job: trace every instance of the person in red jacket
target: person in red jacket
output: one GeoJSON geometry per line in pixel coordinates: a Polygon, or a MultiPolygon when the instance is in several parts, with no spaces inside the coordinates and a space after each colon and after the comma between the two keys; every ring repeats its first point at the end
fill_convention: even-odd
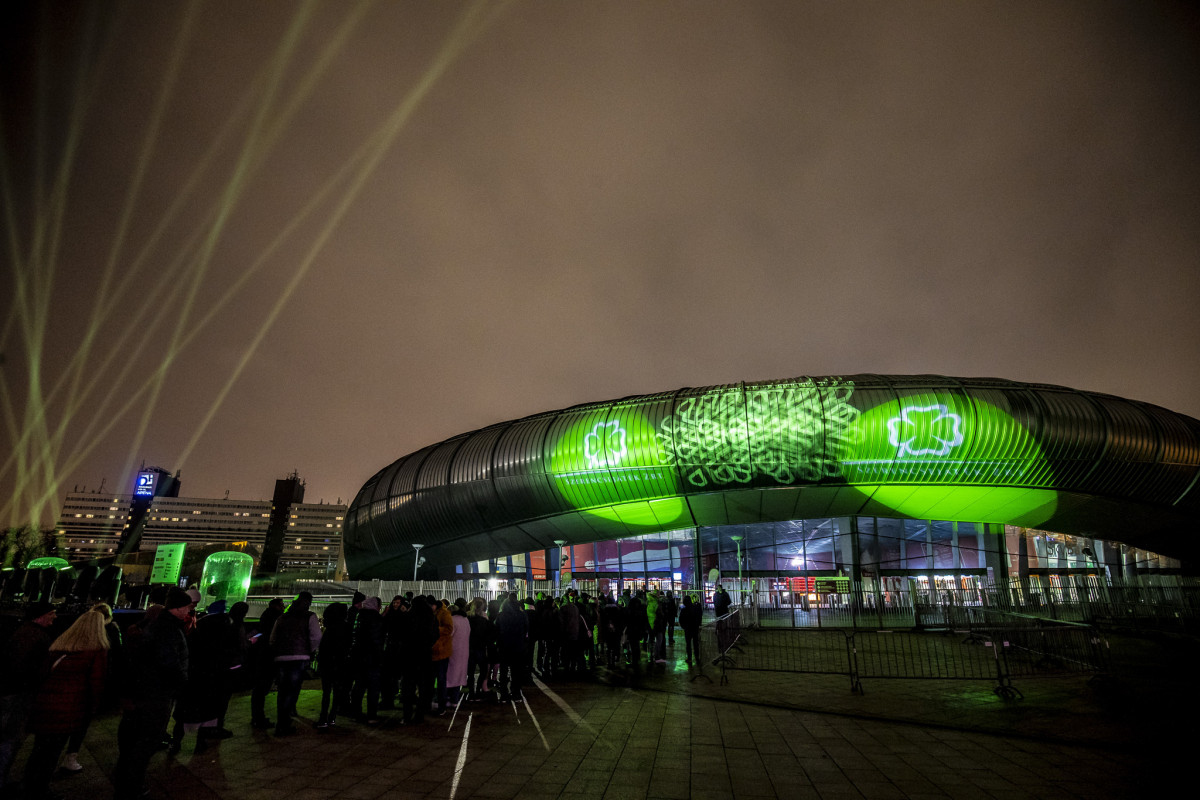
{"type": "Polygon", "coordinates": [[[110,643],[105,628],[106,620],[101,612],[93,610],[85,613],[51,644],[44,671],[44,679],[39,689],[29,720],[29,729],[35,736],[33,748],[25,769],[24,779],[26,796],[30,798],[43,798],[49,795],[49,782],[65,745],[72,734],[85,728],[103,700],[110,643]]]}

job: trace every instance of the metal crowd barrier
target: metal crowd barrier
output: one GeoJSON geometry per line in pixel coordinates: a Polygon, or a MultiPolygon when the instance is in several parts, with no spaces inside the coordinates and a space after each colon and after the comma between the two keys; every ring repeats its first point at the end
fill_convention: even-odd
{"type": "Polygon", "coordinates": [[[996,682],[992,691],[1009,698],[1022,696],[1012,684],[1012,678],[1050,677],[1071,674],[1106,674],[1110,663],[1107,641],[1090,626],[1050,624],[1032,617],[1027,620],[1009,619],[1003,628],[977,615],[964,615],[968,636],[961,638],[916,631],[744,628],[741,608],[701,627],[701,662],[720,668],[722,684],[728,684],[730,670],[748,670],[847,675],[852,692],[863,693],[863,679],[982,680],[996,682]]]}

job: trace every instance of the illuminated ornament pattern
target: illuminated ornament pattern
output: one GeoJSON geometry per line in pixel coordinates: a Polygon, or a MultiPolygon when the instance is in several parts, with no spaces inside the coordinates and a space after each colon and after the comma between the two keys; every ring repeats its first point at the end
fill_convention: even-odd
{"type": "Polygon", "coordinates": [[[620,425],[618,421],[614,420],[606,423],[597,423],[584,438],[584,453],[589,465],[593,469],[598,469],[606,465],[616,467],[627,453],[626,442],[626,432],[620,425]]]}
{"type": "Polygon", "coordinates": [[[794,383],[735,390],[720,390],[684,399],[675,406],[674,413],[661,422],[657,436],[663,463],[678,467],[690,485],[701,489],[711,485],[746,484],[763,475],[783,485],[815,481],[839,475],[843,448],[859,411],[848,403],[854,387],[851,381],[805,379],[794,383]]]}
{"type": "Polygon", "coordinates": [[[903,409],[900,415],[888,420],[889,443],[897,448],[896,457],[929,455],[948,456],[952,449],[962,444],[964,439],[959,415],[951,412],[943,403],[927,406],[911,407],[903,409]]]}

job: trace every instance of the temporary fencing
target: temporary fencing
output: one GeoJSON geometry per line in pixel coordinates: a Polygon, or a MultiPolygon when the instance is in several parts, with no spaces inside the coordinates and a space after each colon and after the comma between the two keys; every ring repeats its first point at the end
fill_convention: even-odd
{"type": "Polygon", "coordinates": [[[705,625],[701,630],[702,663],[720,667],[722,684],[728,683],[730,670],[752,670],[847,675],[852,692],[862,693],[864,679],[899,679],[980,680],[995,682],[994,691],[1006,697],[1019,697],[1021,693],[1012,686],[1012,677],[1045,677],[1068,674],[1104,674],[1109,664],[1107,641],[1090,626],[1050,623],[1031,617],[994,615],[991,620],[970,614],[968,628],[949,635],[918,631],[744,628],[740,608],[728,615],[705,625]]]}

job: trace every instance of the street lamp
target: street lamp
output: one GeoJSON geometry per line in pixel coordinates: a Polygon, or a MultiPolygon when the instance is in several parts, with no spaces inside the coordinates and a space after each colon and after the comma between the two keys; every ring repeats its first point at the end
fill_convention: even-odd
{"type": "Polygon", "coordinates": [[[737,550],[738,589],[739,597],[739,605],[742,605],[744,601],[742,587],[742,559],[740,545],[744,537],[740,535],[735,535],[730,537],[735,543],[737,550]]]}
{"type": "Polygon", "coordinates": [[[424,544],[413,544],[415,552],[414,558],[413,581],[417,582],[417,571],[421,560],[419,556],[420,551],[424,544]]]}
{"type": "Polygon", "coordinates": [[[555,573],[555,586],[556,590],[561,588],[561,578],[563,567],[562,549],[567,540],[558,539],[554,541],[558,549],[557,557],[559,562],[559,568],[555,573]]]}

